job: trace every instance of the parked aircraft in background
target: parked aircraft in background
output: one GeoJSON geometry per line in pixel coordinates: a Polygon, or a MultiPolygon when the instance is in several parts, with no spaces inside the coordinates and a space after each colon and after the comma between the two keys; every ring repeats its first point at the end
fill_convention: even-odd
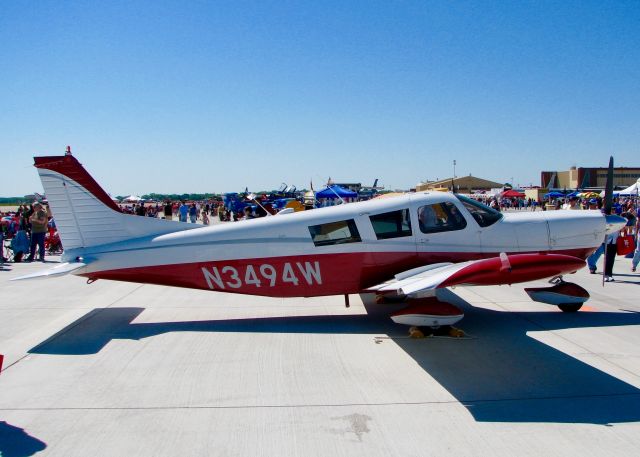
{"type": "Polygon", "coordinates": [[[359,189],[358,194],[359,199],[364,200],[372,198],[378,194],[380,190],[384,190],[384,186],[378,186],[378,178],[376,178],[372,186],[363,186],[359,189]]]}
{"type": "Polygon", "coordinates": [[[605,235],[621,228],[626,221],[616,216],[604,216],[598,211],[553,211],[503,214],[464,196],[440,192],[424,192],[213,226],[204,226],[122,214],[104,191],[70,153],[64,156],[36,157],[35,162],[64,246],[63,263],[49,270],[20,278],[48,277],[70,273],[85,277],[91,282],[100,279],[116,280],[273,297],[305,297],[343,294],[348,305],[348,294],[370,291],[381,297],[403,297],[408,307],[390,316],[398,323],[422,326],[450,325],[464,316],[460,310],[435,298],[437,289],[453,286],[511,284],[555,277],[554,286],[527,290],[534,300],[557,305],[564,311],[577,311],[589,295],[581,286],[562,281],[562,276],[584,267],[584,259],[602,243],[605,235]]]}

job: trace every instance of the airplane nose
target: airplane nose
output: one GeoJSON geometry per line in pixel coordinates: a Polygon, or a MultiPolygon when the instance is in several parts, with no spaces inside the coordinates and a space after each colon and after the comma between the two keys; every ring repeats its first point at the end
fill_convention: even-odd
{"type": "Polygon", "coordinates": [[[627,221],[625,218],[617,215],[605,215],[606,223],[606,228],[605,230],[606,234],[611,234],[616,232],[622,229],[626,225],[627,221]]]}

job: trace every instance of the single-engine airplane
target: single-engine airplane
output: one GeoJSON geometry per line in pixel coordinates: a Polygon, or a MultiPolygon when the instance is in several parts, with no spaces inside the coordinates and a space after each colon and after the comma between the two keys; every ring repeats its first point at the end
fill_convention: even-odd
{"type": "Polygon", "coordinates": [[[65,156],[34,157],[64,248],[61,264],[49,270],[28,275],[16,279],[57,276],[70,273],[85,277],[91,282],[100,279],[116,280],[273,297],[307,297],[342,294],[348,307],[348,293],[375,292],[379,298],[402,297],[408,306],[390,316],[395,322],[408,325],[434,327],[453,324],[464,316],[461,310],[436,298],[437,289],[460,285],[501,285],[553,278],[554,286],[526,289],[533,300],[556,305],[566,312],[576,312],[590,296],[584,288],[563,280],[562,276],[584,267],[584,259],[602,243],[606,235],[622,228],[626,219],[593,211],[549,211],[503,214],[462,195],[439,192],[424,192],[212,226],[206,226],[124,214],[77,160],[69,151],[65,156]]]}

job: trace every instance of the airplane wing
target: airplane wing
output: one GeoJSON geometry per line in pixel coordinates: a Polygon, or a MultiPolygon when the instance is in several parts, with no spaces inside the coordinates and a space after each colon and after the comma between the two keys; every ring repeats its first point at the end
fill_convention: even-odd
{"type": "Polygon", "coordinates": [[[10,279],[14,281],[30,279],[45,279],[51,277],[66,275],[86,266],[86,263],[78,262],[71,263],[63,263],[54,267],[50,269],[41,271],[18,277],[10,279]]]}
{"type": "Polygon", "coordinates": [[[393,279],[366,289],[367,291],[384,292],[395,291],[399,294],[414,297],[423,296],[438,288],[460,285],[494,285],[520,283],[572,273],[585,266],[585,262],[577,257],[561,254],[510,254],[502,253],[496,257],[458,263],[440,263],[420,267],[397,274],[393,279]]]}

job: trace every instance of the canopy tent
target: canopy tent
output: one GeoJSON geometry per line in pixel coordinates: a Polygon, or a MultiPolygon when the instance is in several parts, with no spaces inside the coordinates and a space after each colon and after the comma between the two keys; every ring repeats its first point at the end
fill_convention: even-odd
{"type": "Polygon", "coordinates": [[[543,195],[545,199],[552,198],[560,198],[565,197],[565,194],[561,192],[553,191],[543,195]]]}
{"type": "Polygon", "coordinates": [[[511,189],[504,192],[503,192],[501,196],[505,198],[511,198],[515,197],[520,198],[524,198],[525,194],[521,192],[511,189]]]}
{"type": "MultiPolygon", "coordinates": [[[[639,183],[637,182],[627,188],[617,192],[618,195],[627,196],[637,196],[639,192],[639,183]]],[[[615,190],[613,194],[616,194],[615,190]]]]}
{"type": "Polygon", "coordinates": [[[142,198],[138,196],[132,195],[129,196],[123,199],[123,202],[133,203],[136,202],[138,202],[143,199],[142,198]]]}
{"type": "Polygon", "coordinates": [[[578,197],[580,196],[580,194],[577,190],[566,195],[567,198],[578,197]]]}
{"type": "MultiPolygon", "coordinates": [[[[632,196],[630,197],[636,196],[635,190],[633,193],[622,193],[627,190],[626,189],[622,191],[613,191],[613,196],[614,198],[623,197],[627,197],[632,196]]],[[[601,198],[605,198],[606,194],[606,190],[602,190],[599,195],[601,198]]]]}
{"type": "Polygon", "coordinates": [[[583,192],[578,194],[579,197],[584,198],[590,199],[592,198],[596,198],[600,196],[600,194],[596,192],[590,191],[588,192],[583,192]]]}
{"type": "Polygon", "coordinates": [[[334,184],[324,189],[317,192],[315,197],[318,199],[324,198],[325,199],[331,199],[344,198],[342,199],[351,198],[357,198],[358,193],[334,184]]]}

